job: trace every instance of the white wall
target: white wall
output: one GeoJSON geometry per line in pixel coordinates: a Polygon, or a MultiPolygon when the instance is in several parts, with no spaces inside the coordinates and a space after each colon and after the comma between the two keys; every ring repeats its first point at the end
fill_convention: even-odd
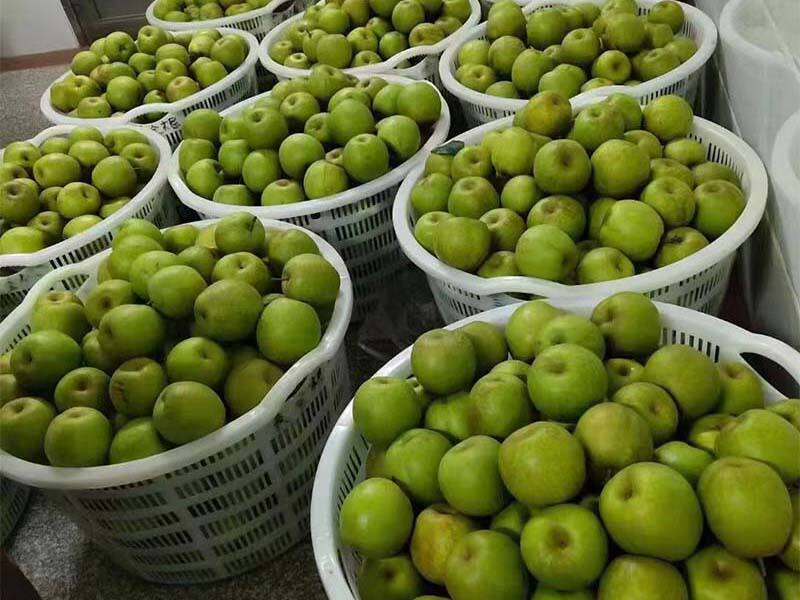
{"type": "Polygon", "coordinates": [[[60,0],[0,0],[0,56],[5,57],[40,53],[78,47],[78,42],[61,4],[60,0]]]}

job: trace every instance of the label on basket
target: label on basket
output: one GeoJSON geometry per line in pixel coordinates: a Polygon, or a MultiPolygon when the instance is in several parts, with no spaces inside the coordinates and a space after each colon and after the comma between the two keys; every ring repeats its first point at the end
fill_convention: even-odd
{"type": "Polygon", "coordinates": [[[444,155],[453,156],[465,146],[464,142],[456,140],[454,140],[447,143],[432,150],[432,154],[437,154],[444,155]]]}

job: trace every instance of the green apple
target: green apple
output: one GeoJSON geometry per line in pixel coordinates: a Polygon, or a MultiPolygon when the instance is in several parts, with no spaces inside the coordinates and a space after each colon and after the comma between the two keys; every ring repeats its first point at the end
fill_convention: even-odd
{"type": "MultiPolygon", "coordinates": [[[[530,97],[536,93],[542,76],[553,69],[556,65],[555,61],[548,55],[536,49],[529,48],[517,55],[512,64],[511,73],[511,81],[524,97],[530,97]]],[[[540,120],[537,124],[543,131],[535,130],[526,125],[526,129],[551,136],[555,133],[549,129],[550,122],[540,120]]]]}
{"type": "MultiPolygon", "coordinates": [[[[308,92],[300,91],[289,94],[280,104],[280,111],[287,121],[290,128],[296,131],[302,130],[310,117],[320,112],[320,106],[315,97],[308,92]]],[[[332,107],[329,104],[329,111],[332,107]]]]}
{"type": "Polygon", "coordinates": [[[115,307],[107,312],[100,321],[98,339],[102,350],[121,362],[131,358],[155,354],[162,346],[165,334],[163,321],[157,312],[149,306],[129,304],[115,307]]]}
{"type": "Polygon", "coordinates": [[[0,218],[4,219],[13,224],[25,224],[39,212],[39,199],[37,190],[18,179],[6,182],[0,185],[0,218]]]}
{"type": "Polygon", "coordinates": [[[553,281],[564,281],[573,271],[577,262],[577,250],[571,237],[553,224],[540,224],[532,227],[525,231],[519,239],[515,250],[516,254],[517,265],[521,273],[527,276],[540,278],[553,281]]]}
{"type": "Polygon", "coordinates": [[[491,151],[483,145],[479,146],[465,146],[456,153],[452,160],[451,169],[452,179],[455,181],[464,177],[474,176],[487,178],[492,175],[491,151]]]}
{"type": "Polygon", "coordinates": [[[67,373],[79,367],[81,360],[81,353],[80,348],[73,338],[57,330],[45,330],[31,333],[20,341],[13,349],[10,360],[11,372],[24,389],[32,391],[44,391],[53,389],[59,380],[67,373]]]}
{"type": "Polygon", "coordinates": [[[444,504],[434,504],[424,510],[417,516],[410,544],[410,554],[415,567],[426,580],[436,584],[443,585],[445,580],[447,560],[458,543],[464,536],[478,528],[477,523],[444,504]]]}
{"type": "Polygon", "coordinates": [[[251,285],[241,279],[223,279],[214,283],[201,292],[195,300],[194,309],[195,320],[205,335],[217,341],[224,342],[238,341],[247,338],[254,330],[260,313],[261,305],[259,292],[251,285]]]}
{"type": "Polygon", "coordinates": [[[719,412],[737,415],[751,409],[764,408],[764,395],[761,381],[757,374],[743,362],[732,362],[726,361],[718,364],[717,366],[720,377],[721,387],[719,402],[715,410],[719,412]]]}
{"type": "MultiPolygon", "coordinates": [[[[110,155],[109,151],[102,143],[92,140],[82,140],[72,144],[69,149],[69,156],[76,160],[80,166],[86,169],[92,169],[102,160],[110,155]]],[[[78,176],[71,181],[81,181],[80,169],[78,169],[78,176]]],[[[63,186],[64,184],[57,184],[63,186]]]]}
{"type": "Polygon", "coordinates": [[[423,583],[410,558],[406,555],[399,555],[388,558],[368,558],[362,563],[358,574],[357,585],[359,596],[362,600],[383,600],[393,598],[410,598],[417,597],[423,591],[423,583]]]}
{"type": "Polygon", "coordinates": [[[673,40],[667,44],[664,48],[674,53],[682,63],[685,62],[696,53],[698,49],[696,44],[693,39],[681,35],[674,36],[673,40]]]}
{"type": "Polygon", "coordinates": [[[256,252],[263,247],[265,239],[265,231],[263,225],[259,219],[250,214],[242,212],[227,215],[218,222],[214,233],[215,245],[223,254],[230,254],[238,252],[256,252]]]}
{"type": "Polygon", "coordinates": [[[693,223],[694,227],[710,239],[718,237],[734,224],[744,210],[745,204],[744,196],[740,189],[730,182],[719,180],[715,180],[698,185],[693,192],[697,204],[697,208],[693,223]]]}
{"type": "Polygon", "coordinates": [[[163,247],[168,251],[177,254],[194,245],[197,238],[198,232],[197,228],[190,224],[183,224],[170,227],[163,234],[163,247]]]}
{"type": "Polygon", "coordinates": [[[35,332],[48,330],[59,331],[69,336],[77,342],[81,341],[83,337],[89,330],[90,326],[83,306],[76,303],[54,303],[36,306],[30,321],[31,331],[35,332]]]}
{"type": "Polygon", "coordinates": [[[590,106],[579,112],[573,123],[569,136],[572,140],[579,142],[587,151],[592,152],[605,142],[612,139],[622,139],[625,128],[625,120],[622,112],[606,103],[590,106]]]}
{"type": "Polygon", "coordinates": [[[657,212],[647,204],[633,200],[619,200],[608,207],[599,229],[598,236],[600,242],[605,246],[616,248],[622,251],[631,259],[637,261],[647,260],[655,254],[658,248],[664,229],[663,221],[657,212]]]}
{"type": "Polygon", "coordinates": [[[745,560],[736,556],[720,546],[714,545],[702,549],[686,561],[687,578],[690,592],[693,598],[760,599],[767,600],[767,588],[758,566],[753,561],[745,560]]]}
{"type": "Polygon", "coordinates": [[[643,46],[646,38],[646,34],[644,22],[638,18],[637,14],[623,13],[613,13],[607,18],[606,25],[603,35],[604,43],[610,48],[622,51],[629,55],[638,52],[643,46]]]}
{"type": "Polygon", "coordinates": [[[386,145],[382,139],[372,134],[365,133],[353,137],[346,143],[343,154],[343,165],[349,176],[359,182],[366,182],[381,176],[389,171],[389,152],[386,145]]]}
{"type": "Polygon", "coordinates": [[[553,225],[565,232],[575,241],[581,240],[586,227],[586,214],[582,204],[570,196],[560,195],[554,195],[543,198],[534,204],[527,216],[527,223],[528,227],[545,224],[553,225]]]}
{"type": "Polygon", "coordinates": [[[446,587],[450,597],[458,600],[477,598],[494,598],[506,600],[523,600],[527,598],[528,578],[518,545],[509,537],[501,533],[488,530],[469,532],[455,545],[447,561],[445,580],[446,587]]]}
{"type": "Polygon", "coordinates": [[[569,24],[562,12],[554,8],[543,8],[535,11],[528,17],[526,25],[526,32],[528,44],[539,50],[543,50],[549,46],[555,44],[559,44],[569,31],[569,24]]]}
{"type": "Polygon", "coordinates": [[[93,186],[107,197],[114,198],[124,196],[133,196],[137,181],[136,172],[130,162],[121,156],[110,156],[103,159],[93,168],[91,177],[93,186]]]}
{"type": "Polygon", "coordinates": [[[290,259],[299,254],[318,254],[319,251],[314,241],[304,231],[297,229],[289,229],[281,231],[270,232],[268,236],[267,244],[267,254],[270,264],[281,270],[290,259]]]}
{"type": "Polygon", "coordinates": [[[601,144],[592,154],[591,161],[594,187],[598,194],[618,198],[629,197],[643,187],[650,177],[650,160],[648,154],[637,145],[624,140],[612,139],[601,144]]]}
{"type": "Polygon", "coordinates": [[[600,498],[600,514],[606,529],[617,545],[627,552],[671,561],[684,560],[692,554],[699,543],[703,528],[703,516],[698,499],[689,483],[677,472],[659,463],[643,462],[630,465],[615,475],[603,488],[600,498]]]}
{"type": "Polygon", "coordinates": [[[612,358],[605,361],[605,365],[608,378],[608,394],[614,394],[620,389],[628,385],[639,381],[643,375],[644,371],[644,366],[632,359],[620,358],[612,358]]]}
{"type": "Polygon", "coordinates": [[[526,25],[525,16],[519,5],[515,2],[499,2],[491,5],[489,13],[487,16],[487,34],[490,39],[496,40],[503,36],[512,36],[517,38],[524,39],[526,35],[526,25]]]}
{"type": "Polygon", "coordinates": [[[790,535],[792,524],[792,506],[790,496],[778,474],[768,465],[748,458],[738,457],[725,457],[716,461],[705,469],[698,482],[698,492],[709,528],[726,549],[742,558],[755,558],[777,554],[783,549],[790,535]]]}
{"type": "Polygon", "coordinates": [[[650,182],[641,193],[640,199],[657,211],[667,227],[677,227],[686,225],[694,218],[696,206],[695,196],[691,188],[685,182],[673,177],[661,177],[650,182]]]}
{"type": "Polygon", "coordinates": [[[62,187],[72,182],[80,181],[82,176],[81,171],[81,166],[93,166],[94,163],[90,165],[83,165],[76,160],[73,156],[61,153],[50,153],[44,155],[35,162],[33,166],[33,172],[34,178],[39,185],[44,188],[57,186],[62,187]]]}
{"type": "Polygon", "coordinates": [[[672,159],[688,167],[692,167],[698,164],[706,162],[706,150],[704,145],[698,141],[687,138],[678,138],[667,143],[664,148],[664,155],[668,158],[672,159]]]}
{"type": "Polygon", "coordinates": [[[711,453],[715,453],[716,440],[720,432],[725,426],[734,421],[732,416],[724,414],[708,414],[698,419],[694,422],[689,430],[687,439],[690,443],[711,453]]]}
{"type": "Polygon", "coordinates": [[[435,252],[436,231],[439,223],[453,217],[449,213],[441,211],[432,211],[421,216],[417,221],[414,227],[414,237],[420,245],[431,253],[435,252]]]}
{"type": "Polygon", "coordinates": [[[488,255],[491,247],[491,234],[487,225],[483,222],[476,219],[465,217],[453,217],[442,221],[437,225],[434,246],[436,257],[451,266],[466,271],[474,271],[478,269],[488,255]]]}
{"type": "Polygon", "coordinates": [[[506,488],[522,504],[530,507],[545,506],[566,502],[577,495],[584,485],[585,475],[585,458],[581,444],[561,425],[550,422],[538,422],[526,426],[513,433],[503,442],[499,455],[499,470],[506,488]]]}
{"type": "Polygon", "coordinates": [[[678,261],[696,252],[709,245],[708,239],[700,232],[690,227],[681,227],[669,230],[665,233],[660,247],[655,259],[655,263],[658,268],[678,261]]]}
{"type": "Polygon", "coordinates": [[[500,439],[504,439],[516,430],[530,423],[533,419],[533,412],[524,382],[515,376],[501,373],[492,373],[481,378],[473,387],[470,393],[471,400],[470,415],[471,426],[473,431],[478,434],[492,436],[500,439]]]}
{"type": "MultiPolygon", "coordinates": [[[[525,223],[521,217],[515,212],[506,208],[495,208],[483,214],[479,219],[488,225],[492,241],[492,249],[512,252],[516,246],[517,242],[525,229],[525,223]]],[[[463,179],[459,181],[467,181],[463,179]]]]}
{"type": "Polygon", "coordinates": [[[391,443],[386,454],[386,465],[391,478],[406,492],[410,499],[422,505],[428,505],[444,500],[438,479],[441,458],[450,450],[451,445],[447,438],[440,433],[426,429],[412,429],[403,433],[391,443]]]}
{"type": "MultiPolygon", "coordinates": [[[[624,139],[637,145],[645,151],[649,156],[651,160],[663,157],[663,151],[660,141],[651,133],[646,130],[634,130],[625,131],[624,139]]],[[[652,163],[651,161],[651,175],[653,175],[652,163]]]]}
{"type": "MultiPolygon", "coordinates": [[[[216,149],[212,141],[197,138],[199,139],[185,139],[181,144],[178,150],[179,165],[182,172],[187,175],[191,167],[204,160],[209,160],[214,161],[217,155],[216,149]]],[[[191,186],[193,183],[196,189],[207,193],[211,190],[211,186],[201,186],[203,178],[201,174],[208,170],[207,166],[195,172],[191,185],[187,179],[187,184],[191,186]]],[[[214,174],[210,179],[215,182],[218,178],[214,174]]],[[[219,153],[222,155],[222,148],[219,153]]]]}
{"type": "Polygon", "coordinates": [[[714,460],[713,456],[704,450],[691,446],[684,442],[675,440],[666,443],[655,449],[655,457],[658,462],[672,468],[678,472],[694,487],[697,483],[702,473],[714,460]]]}
{"type": "Polygon", "coordinates": [[[4,404],[0,409],[0,448],[12,455],[24,460],[32,462],[43,462],[44,456],[44,443],[46,432],[56,413],[53,405],[39,398],[31,397],[20,397],[4,404]]]}
{"type": "MultiPolygon", "coordinates": [[[[41,231],[33,227],[24,226],[22,227],[15,227],[5,232],[0,238],[0,254],[34,253],[46,247],[47,240],[45,234],[41,231]]],[[[65,239],[69,236],[64,234],[65,239]]]]}
{"type": "Polygon", "coordinates": [[[481,93],[485,93],[487,89],[497,81],[495,72],[489,67],[485,65],[470,64],[460,66],[456,73],[456,78],[458,82],[470,89],[481,93]]]}
{"type": "Polygon", "coordinates": [[[577,591],[589,586],[600,577],[606,565],[608,554],[608,539],[599,518],[591,511],[578,505],[565,504],[546,508],[532,516],[522,531],[520,542],[522,557],[528,569],[540,585],[550,586],[565,591],[577,591]]]}
{"type": "Polygon", "coordinates": [[[101,205],[101,197],[97,188],[84,182],[73,182],[67,184],[60,190],[56,199],[56,207],[63,218],[69,219],[95,213],[97,213],[101,205]]]}
{"type": "Polygon", "coordinates": [[[282,141],[288,134],[288,123],[286,119],[278,110],[261,107],[256,107],[245,112],[243,116],[242,129],[243,137],[247,142],[249,147],[254,150],[263,149],[277,149],[282,141]]]}
{"type": "Polygon", "coordinates": [[[210,109],[199,109],[191,112],[186,118],[182,126],[182,134],[184,139],[202,139],[210,141],[216,144],[219,142],[219,130],[222,120],[218,112],[210,109]]]}
{"type": "Polygon", "coordinates": [[[630,407],[649,424],[654,444],[660,444],[667,441],[673,437],[677,429],[679,415],[675,405],[668,393],[658,386],[645,382],[634,382],[619,389],[610,400],[630,407]]]}
{"type": "MultiPolygon", "coordinates": [[[[526,48],[524,42],[520,39],[511,35],[506,35],[497,38],[493,41],[487,52],[486,59],[486,64],[498,75],[503,78],[510,78],[512,73],[513,64],[516,59],[526,48]]],[[[459,60],[459,64],[465,64],[463,61],[459,60]]],[[[467,46],[465,45],[462,50],[467,46]]]]}
{"type": "Polygon", "coordinates": [[[150,279],[159,271],[167,267],[180,264],[176,255],[162,250],[155,250],[139,255],[133,262],[130,269],[129,277],[133,292],[139,297],[145,300],[150,300],[148,288],[150,279]]]}
{"type": "Polygon", "coordinates": [[[9,373],[0,374],[0,408],[12,400],[22,397],[26,394],[17,381],[13,374],[9,373]]]}
{"type": "Polygon", "coordinates": [[[684,419],[695,419],[709,412],[717,403],[721,389],[719,376],[715,365],[705,354],[689,346],[677,345],[668,345],[657,350],[647,361],[643,380],[659,385],[667,390],[675,401],[684,419]]]}
{"type": "Polygon", "coordinates": [[[671,51],[665,48],[656,48],[647,52],[636,66],[636,70],[640,78],[645,82],[665,74],[680,66],[680,62],[677,56],[671,51]]]}
{"type": "Polygon", "coordinates": [[[448,504],[463,514],[470,516],[489,516],[498,512],[507,503],[507,496],[498,468],[498,458],[500,443],[496,440],[487,436],[477,435],[462,441],[444,454],[438,466],[438,480],[441,491],[448,504]]]}
{"type": "Polygon", "coordinates": [[[620,292],[600,302],[593,311],[591,319],[600,329],[604,336],[610,352],[613,356],[643,356],[654,352],[658,347],[661,337],[661,324],[658,311],[652,301],[642,294],[631,292],[620,292]]]}
{"type": "Polygon", "coordinates": [[[256,330],[258,346],[263,355],[269,360],[280,365],[292,364],[317,346],[322,336],[320,321],[313,307],[305,303],[288,298],[278,298],[265,307],[259,319],[256,330]]]}
{"type": "Polygon", "coordinates": [[[162,46],[169,42],[169,36],[167,32],[157,26],[147,25],[139,29],[136,40],[136,45],[139,51],[148,54],[153,54],[162,46]]]}
{"type": "Polygon", "coordinates": [[[109,390],[110,397],[115,409],[120,413],[133,417],[150,416],[157,398],[167,384],[166,374],[160,364],[148,358],[134,358],[124,362],[114,371],[110,379],[109,390]]]}
{"type": "Polygon", "coordinates": [[[185,444],[200,438],[222,427],[225,423],[225,407],[216,392],[203,384],[193,381],[181,381],[167,385],[159,395],[153,410],[153,423],[159,434],[168,441],[177,445],[185,444]]]}
{"type": "Polygon", "coordinates": [[[348,180],[347,173],[344,168],[324,159],[313,162],[307,169],[303,178],[303,186],[306,197],[310,199],[322,198],[338,194],[348,189],[348,180]]]}
{"type": "Polygon", "coordinates": [[[685,138],[691,129],[693,122],[693,115],[691,107],[683,98],[673,95],[666,95],[655,99],[648,103],[643,110],[644,124],[646,129],[655,135],[663,142],[668,142],[674,139],[685,138]]]}
{"type": "Polygon", "coordinates": [[[380,558],[392,556],[402,549],[411,535],[414,520],[414,516],[411,503],[399,487],[390,480],[381,478],[371,478],[360,483],[353,488],[345,499],[339,512],[339,532],[342,542],[369,558],[380,558]]]}
{"type": "Polygon", "coordinates": [[[605,345],[601,331],[590,321],[582,316],[571,314],[556,315],[543,325],[534,339],[533,351],[537,356],[550,347],[566,343],[579,345],[589,350],[602,359],[605,354],[605,345]]]}
{"type": "Polygon", "coordinates": [[[44,439],[44,451],[51,465],[58,467],[85,467],[101,465],[105,463],[112,436],[112,428],[107,418],[96,409],[84,406],[76,406],[66,410],[54,418],[48,427],[44,439]]]}
{"type": "Polygon", "coordinates": [[[250,284],[261,294],[267,293],[271,285],[270,272],[264,261],[254,254],[245,252],[226,255],[217,261],[212,272],[212,281],[218,281],[228,279],[238,279],[250,284]]]}
{"type": "Polygon", "coordinates": [[[333,266],[324,258],[315,253],[308,253],[292,257],[285,265],[282,272],[282,290],[286,297],[305,302],[314,306],[321,307],[332,305],[335,301],[340,287],[340,276],[333,266]]]}
{"type": "Polygon", "coordinates": [[[706,161],[693,167],[691,172],[693,176],[694,184],[699,186],[704,183],[715,180],[722,180],[727,181],[741,188],[739,177],[734,170],[725,165],[711,161],[706,161]]]}
{"type": "Polygon", "coordinates": [[[644,556],[622,555],[611,561],[601,577],[597,591],[597,600],[635,600],[642,597],[664,600],[688,600],[689,596],[686,584],[680,572],[676,567],[664,561],[644,556]]]}
{"type": "Polygon", "coordinates": [[[109,464],[117,464],[137,460],[158,454],[166,451],[170,448],[159,435],[154,425],[152,417],[141,417],[128,422],[116,432],[111,442],[109,450],[109,464]]]}
{"type": "Polygon", "coordinates": [[[513,210],[521,215],[526,215],[530,210],[542,197],[542,192],[538,187],[534,178],[530,175],[519,175],[508,180],[502,188],[500,198],[501,207],[513,210]]]}
{"type": "Polygon", "coordinates": [[[513,502],[492,518],[490,529],[501,532],[518,541],[523,529],[530,516],[531,511],[526,507],[518,502],[513,502]]]}
{"type": "Polygon", "coordinates": [[[450,214],[457,217],[467,217],[471,219],[478,219],[491,210],[499,207],[499,197],[491,182],[481,177],[471,176],[458,179],[453,185],[448,197],[447,209],[450,214]]]}
{"type": "Polygon", "coordinates": [[[68,409],[77,406],[81,406],[93,408],[102,412],[108,412],[110,405],[108,391],[109,376],[98,368],[88,367],[82,367],[69,372],[60,379],[54,391],[54,402],[59,412],[63,412],[68,409]]]}
{"type": "Polygon", "coordinates": [[[535,342],[540,332],[549,321],[563,313],[545,301],[538,300],[522,304],[513,312],[506,326],[505,334],[510,352],[513,358],[528,362],[535,357],[535,342]]]}
{"type": "Polygon", "coordinates": [[[201,337],[191,337],[176,344],[168,353],[165,363],[167,375],[170,381],[194,381],[205,385],[211,388],[220,388],[228,372],[228,363],[227,356],[221,346],[212,340],[201,337]]]}
{"type": "Polygon", "coordinates": [[[587,284],[613,280],[632,276],[636,273],[633,263],[620,251],[614,248],[599,247],[590,250],[579,262],[576,270],[579,284],[587,284]]]}
{"type": "Polygon", "coordinates": [[[206,283],[202,276],[193,268],[179,264],[174,264],[160,269],[149,278],[147,285],[147,295],[151,305],[162,315],[171,319],[183,319],[192,315],[195,300],[206,287],[206,283]]]}
{"type": "Polygon", "coordinates": [[[800,430],[800,399],[786,399],[772,404],[768,406],[768,410],[771,410],[785,419],[793,425],[796,429],[800,430]]]}
{"type": "Polygon", "coordinates": [[[601,53],[591,65],[591,75],[595,78],[600,78],[608,80],[615,84],[622,84],[630,78],[631,70],[631,62],[625,53],[618,50],[609,49],[601,53]]]}
{"type": "Polygon", "coordinates": [[[427,390],[437,395],[446,395],[467,388],[474,378],[478,365],[476,350],[468,335],[462,332],[436,329],[421,335],[414,343],[411,355],[412,370],[419,383],[427,390]]]}
{"type": "Polygon", "coordinates": [[[242,164],[242,179],[244,183],[251,192],[258,194],[262,193],[267,185],[280,178],[281,172],[279,154],[275,150],[269,149],[262,149],[260,150],[254,150],[249,153],[242,164]]]}
{"type": "Polygon", "coordinates": [[[427,213],[437,211],[444,211],[447,207],[448,198],[453,182],[449,176],[439,173],[432,173],[418,180],[412,189],[410,200],[416,215],[420,216],[427,213]]]}
{"type": "Polygon", "coordinates": [[[425,412],[424,424],[426,428],[440,432],[455,440],[465,440],[472,435],[472,428],[470,424],[471,398],[467,391],[460,391],[432,401],[425,412]]]}
{"type": "Polygon", "coordinates": [[[257,406],[265,397],[270,390],[284,373],[280,368],[265,360],[255,357],[233,366],[224,382],[224,396],[225,402],[231,414],[236,418],[257,406]]]}
{"type": "Polygon", "coordinates": [[[603,402],[588,409],[579,419],[575,431],[575,436],[582,444],[587,457],[587,468],[592,479],[597,485],[601,484],[628,465],[649,460],[653,453],[653,439],[649,423],[634,408],[615,402],[603,402]]]}
{"type": "Polygon", "coordinates": [[[762,409],[750,409],[725,425],[720,431],[715,442],[715,451],[718,457],[733,456],[752,458],[772,466],[788,485],[800,478],[800,467],[795,459],[800,453],[800,433],[792,425],[775,413],[762,409]]]}
{"type": "Polygon", "coordinates": [[[684,22],[684,13],[679,3],[669,0],[665,0],[656,3],[647,15],[648,22],[658,24],[666,24],[671,28],[672,32],[677,33],[680,29],[684,22]]]}
{"type": "MultiPolygon", "coordinates": [[[[540,150],[528,132],[520,127],[511,127],[500,133],[490,152],[492,163],[497,174],[510,176],[530,174],[531,168],[534,164],[534,158],[539,156],[542,150],[548,146],[547,144],[540,150]]],[[[566,170],[570,165],[564,165],[566,170]]]]}

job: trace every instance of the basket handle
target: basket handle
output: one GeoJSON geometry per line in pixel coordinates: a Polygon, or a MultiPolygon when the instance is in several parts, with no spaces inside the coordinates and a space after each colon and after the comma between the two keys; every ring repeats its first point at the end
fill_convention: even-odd
{"type": "Polygon", "coordinates": [[[800,387],[800,353],[789,345],[775,338],[759,334],[751,334],[737,339],[733,344],[735,352],[743,359],[742,354],[748,353],[758,355],[769,359],[783,368],[800,387]]]}

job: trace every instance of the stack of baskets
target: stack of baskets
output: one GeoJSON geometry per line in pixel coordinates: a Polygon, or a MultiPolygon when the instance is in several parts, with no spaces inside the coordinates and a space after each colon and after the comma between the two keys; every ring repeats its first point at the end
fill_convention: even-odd
{"type": "MultiPolygon", "coordinates": [[[[289,368],[257,407],[215,432],[193,442],[135,462],[87,468],[56,468],[27,462],[0,451],[0,474],[45,492],[61,506],[114,561],[127,570],[147,580],[162,583],[193,583],[223,579],[250,569],[283,552],[308,534],[310,494],[316,465],[326,438],[351,393],[343,341],[352,311],[352,290],[346,267],[334,249],[318,236],[310,234],[324,256],[340,274],[341,286],[331,319],[319,345],[289,368]]],[[[20,306],[0,324],[0,354],[11,350],[30,330],[30,319],[37,297],[52,289],[70,289],[83,298],[96,284],[95,273],[108,251],[81,263],[67,266],[43,276],[20,306]]],[[[296,227],[285,222],[264,221],[264,226],[283,230],[296,227]]]]}
{"type": "MultiPolygon", "coordinates": [[[[657,97],[670,94],[682,96],[690,103],[694,103],[705,66],[713,54],[717,43],[717,30],[713,23],[703,12],[692,6],[680,2],[685,16],[685,21],[679,33],[694,40],[698,48],[696,53],[684,63],[670,72],[632,87],[624,86],[609,86],[582,93],[571,99],[574,104],[621,91],[634,96],[644,104],[657,97]]],[[[457,81],[455,77],[459,49],[466,41],[486,38],[486,25],[485,23],[460,36],[457,43],[449,45],[443,54],[439,66],[439,76],[445,88],[460,102],[468,124],[474,126],[512,115],[526,104],[526,100],[499,98],[471,90],[457,81]]],[[[535,0],[524,7],[524,13],[529,14],[538,9],[556,6],[572,6],[580,4],[582,0],[535,0]]],[[[638,0],[639,14],[646,14],[658,0],[638,0]]],[[[590,0],[593,4],[602,5],[606,0],[590,0]]]]}

